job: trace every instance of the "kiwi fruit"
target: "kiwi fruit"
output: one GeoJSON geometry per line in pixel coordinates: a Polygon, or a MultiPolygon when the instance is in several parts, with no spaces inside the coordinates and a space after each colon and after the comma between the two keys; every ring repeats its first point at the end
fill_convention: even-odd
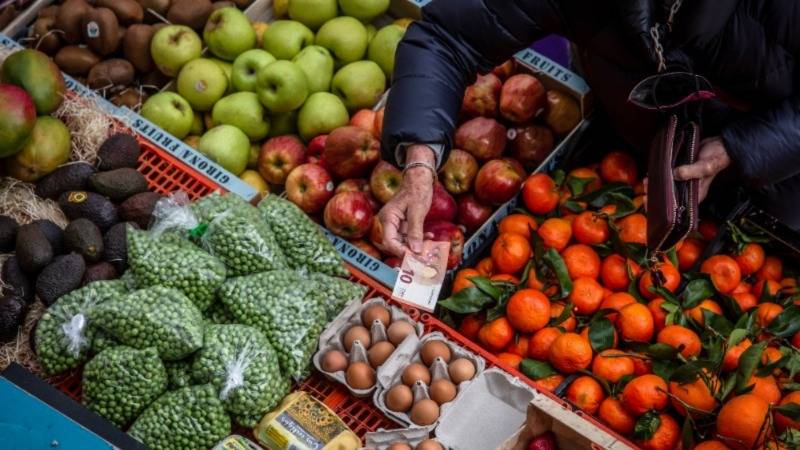
{"type": "Polygon", "coordinates": [[[135,73],[134,67],[129,61],[118,58],[113,58],[101,62],[90,69],[87,79],[88,85],[93,89],[97,89],[108,88],[114,86],[126,86],[132,83],[134,79],[135,73]]]}
{"type": "Polygon", "coordinates": [[[233,0],[233,2],[237,8],[242,9],[244,9],[248,7],[252,2],[253,4],[253,0],[233,0]]]}
{"type": "Polygon", "coordinates": [[[56,28],[64,32],[62,37],[68,44],[76,44],[80,43],[83,35],[82,26],[82,20],[93,8],[84,0],[66,0],[59,8],[56,17],[56,28]]]}
{"type": "Polygon", "coordinates": [[[172,23],[184,25],[196,30],[202,29],[204,26],[213,9],[213,6],[210,0],[173,0],[171,5],[167,13],[167,20],[172,23]]]}
{"type": "Polygon", "coordinates": [[[15,17],[17,16],[18,12],[13,3],[1,8],[0,9],[0,29],[5,28],[8,24],[12,22],[15,17]]]}
{"type": "Polygon", "coordinates": [[[154,68],[154,64],[150,52],[150,43],[152,38],[155,33],[153,26],[145,24],[134,24],[127,28],[123,41],[123,51],[125,59],[132,63],[137,70],[143,73],[151,72],[154,68]]]}
{"type": "Polygon", "coordinates": [[[156,90],[160,90],[170,82],[172,79],[158,70],[153,70],[143,76],[141,80],[141,84],[149,88],[153,88],[156,90]]]}
{"type": "Polygon", "coordinates": [[[59,9],[59,5],[51,5],[41,9],[38,14],[38,18],[51,18],[56,19],[59,9]]]}
{"type": "Polygon", "coordinates": [[[232,1],[217,1],[212,4],[212,11],[214,11],[227,7],[236,7],[236,4],[232,1]]]}
{"type": "MultiPolygon", "coordinates": [[[[170,6],[171,2],[170,0],[136,0],[147,13],[149,9],[160,15],[164,16],[167,12],[170,6]]],[[[152,14],[146,14],[148,19],[153,19],[157,20],[159,19],[152,14]]]]}
{"type": "Polygon", "coordinates": [[[100,57],[87,48],[74,45],[68,45],[60,49],[54,56],[54,61],[62,71],[73,76],[83,76],[87,74],[91,68],[100,63],[101,59],[100,57]]]}
{"type": "Polygon", "coordinates": [[[59,36],[60,33],[50,32],[55,29],[55,17],[39,17],[34,23],[31,30],[32,46],[49,55],[55,54],[61,47],[61,40],[59,36]]]}
{"type": "Polygon", "coordinates": [[[138,88],[127,88],[122,91],[111,98],[111,102],[117,106],[125,106],[132,110],[137,111],[149,96],[138,88]]]}
{"type": "Polygon", "coordinates": [[[84,16],[81,27],[85,44],[96,53],[101,56],[106,56],[116,51],[120,44],[119,23],[115,14],[111,9],[101,7],[91,10],[84,16]]]}
{"type": "Polygon", "coordinates": [[[104,7],[112,10],[120,23],[127,26],[133,24],[142,22],[144,18],[144,10],[141,5],[134,0],[96,0],[95,6],[100,7],[104,7]]]}

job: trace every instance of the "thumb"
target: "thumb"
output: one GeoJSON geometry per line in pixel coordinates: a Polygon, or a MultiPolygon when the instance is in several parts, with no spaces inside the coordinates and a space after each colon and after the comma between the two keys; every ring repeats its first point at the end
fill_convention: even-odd
{"type": "Polygon", "coordinates": [[[418,253],[422,251],[422,244],[424,237],[424,232],[423,234],[425,216],[427,215],[428,209],[422,202],[413,202],[408,206],[407,216],[408,230],[407,234],[409,247],[413,252],[418,253]]]}
{"type": "Polygon", "coordinates": [[[713,162],[706,159],[702,159],[692,164],[680,166],[674,170],[674,176],[679,180],[687,180],[703,178],[712,176],[716,174],[715,166],[713,162]]]}

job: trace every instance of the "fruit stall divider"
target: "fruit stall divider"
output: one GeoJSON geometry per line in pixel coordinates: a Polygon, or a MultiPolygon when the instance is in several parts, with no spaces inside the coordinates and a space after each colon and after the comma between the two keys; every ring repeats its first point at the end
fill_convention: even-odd
{"type": "Polygon", "coordinates": [[[26,30],[29,25],[35,20],[39,11],[46,6],[55,0],[36,0],[22,11],[10,22],[4,28],[0,29],[0,32],[9,36],[15,37],[20,33],[26,30]]]}

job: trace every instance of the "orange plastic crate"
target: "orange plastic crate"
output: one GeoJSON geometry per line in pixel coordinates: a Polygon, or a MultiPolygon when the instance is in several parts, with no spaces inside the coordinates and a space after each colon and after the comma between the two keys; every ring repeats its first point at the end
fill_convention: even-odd
{"type": "Polygon", "coordinates": [[[216,191],[224,192],[219,186],[198,173],[187,165],[142,137],[137,135],[141,150],[138,171],[144,175],[147,180],[151,190],[161,194],[166,195],[178,190],[186,192],[192,201],[216,191]]]}

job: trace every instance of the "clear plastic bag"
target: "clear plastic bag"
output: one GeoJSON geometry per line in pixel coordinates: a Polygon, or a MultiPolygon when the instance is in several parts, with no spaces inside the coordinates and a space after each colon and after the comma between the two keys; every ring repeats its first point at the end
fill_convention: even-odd
{"type": "Polygon", "coordinates": [[[367,287],[341,278],[333,277],[324,274],[314,273],[309,277],[315,282],[318,287],[318,299],[325,313],[326,323],[335,318],[348,302],[355,299],[362,299],[367,291],[367,287]]]}

